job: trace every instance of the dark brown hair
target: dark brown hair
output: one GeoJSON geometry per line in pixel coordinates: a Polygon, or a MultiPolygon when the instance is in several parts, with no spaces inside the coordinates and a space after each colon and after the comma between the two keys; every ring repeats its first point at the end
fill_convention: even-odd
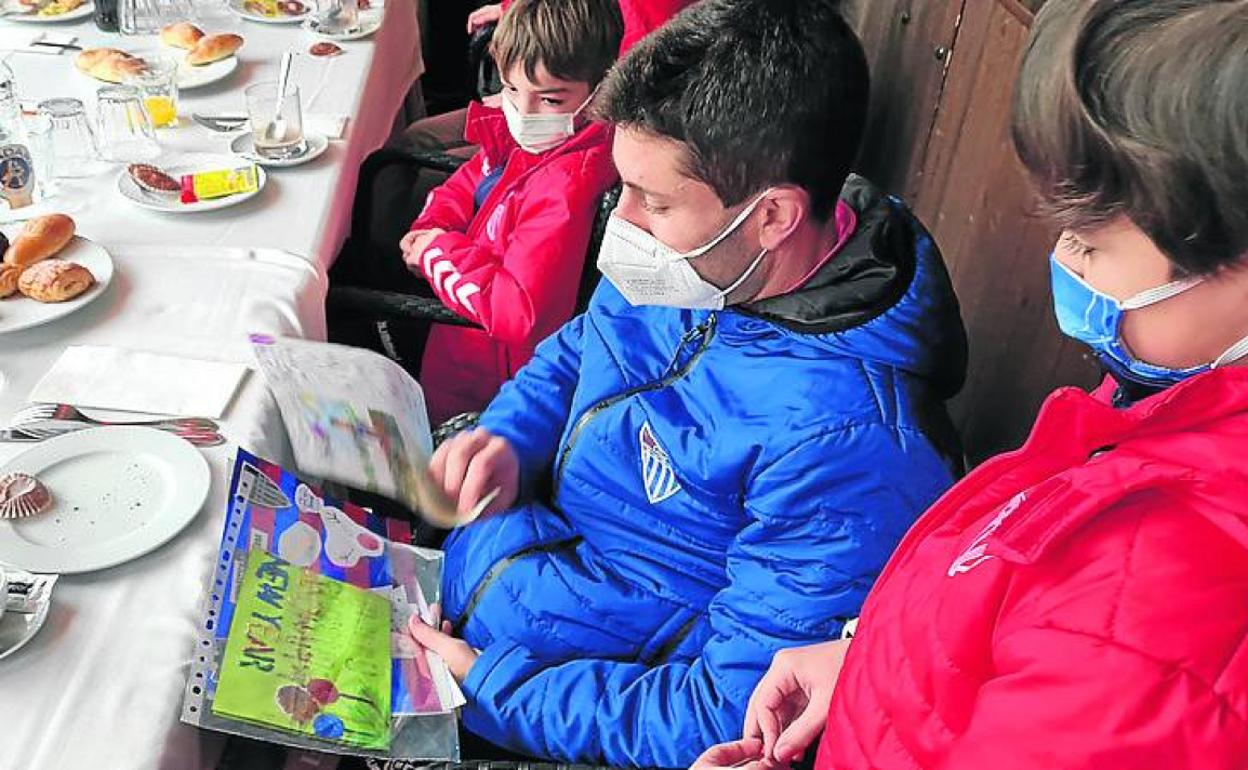
{"type": "Polygon", "coordinates": [[[868,65],[860,42],[840,12],[839,0],[704,0],[687,9],[636,45],[608,76],[595,103],[596,112],[607,121],[682,143],[686,154],[684,173],[710,186],[726,206],[733,206],[771,185],[792,184],[808,191],[813,218],[822,220],[831,214],[856,156],[863,131],[869,95],[868,65]]]}
{"type": "Polygon", "coordinates": [[[1036,20],[1015,93],[1012,130],[1015,146],[1049,210],[1063,227],[1076,230],[1092,228],[1123,215],[1143,230],[1183,273],[1208,274],[1240,260],[1248,249],[1248,1],[1225,0],[1050,0],[1036,20]]]}
{"type": "Polygon", "coordinates": [[[585,82],[597,86],[616,59],[623,34],[623,23],[617,0],[515,0],[500,19],[491,41],[490,52],[503,76],[519,63],[528,79],[535,80],[539,66],[560,80],[585,82]]]}

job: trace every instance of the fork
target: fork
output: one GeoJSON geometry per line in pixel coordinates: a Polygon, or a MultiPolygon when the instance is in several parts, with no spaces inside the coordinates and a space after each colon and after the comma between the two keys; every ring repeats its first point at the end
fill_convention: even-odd
{"type": "Polygon", "coordinates": [[[11,427],[20,428],[29,423],[48,421],[85,423],[100,426],[142,426],[158,428],[172,431],[199,432],[219,432],[219,425],[216,421],[206,418],[176,418],[129,422],[114,422],[97,420],[86,415],[72,405],[64,404],[30,404],[16,412],[10,422],[11,427]]]}
{"type": "Polygon", "coordinates": [[[213,116],[204,115],[200,113],[192,113],[192,117],[193,121],[204,127],[216,132],[229,133],[239,130],[245,127],[248,122],[248,118],[244,117],[235,117],[213,116]]]}
{"type": "MultiPolygon", "coordinates": [[[[0,442],[17,442],[22,443],[37,442],[74,432],[95,427],[90,423],[66,421],[47,421],[38,423],[30,423],[17,428],[0,429],[0,442]]],[[[210,431],[165,429],[157,427],[195,446],[204,447],[218,446],[225,443],[225,438],[218,432],[210,431]]]]}

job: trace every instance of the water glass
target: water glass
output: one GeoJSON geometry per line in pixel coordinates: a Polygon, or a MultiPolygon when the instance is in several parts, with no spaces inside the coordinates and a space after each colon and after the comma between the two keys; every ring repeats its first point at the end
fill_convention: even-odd
{"type": "Polygon", "coordinates": [[[303,135],[299,88],[293,83],[288,83],[284,98],[279,101],[277,94],[277,82],[264,82],[250,85],[245,92],[254,150],[260,157],[276,160],[288,159],[303,154],[307,146],[303,135]]]}
{"type": "Polygon", "coordinates": [[[56,191],[55,177],[56,173],[53,145],[53,125],[49,116],[39,113],[22,114],[23,127],[27,136],[28,149],[31,155],[37,195],[39,199],[45,199],[54,195],[56,191]]]}
{"type": "Polygon", "coordinates": [[[98,158],[95,140],[88,121],[83,103],[78,99],[68,98],[55,98],[42,101],[38,104],[38,113],[47,117],[51,125],[51,151],[55,176],[62,178],[89,176],[95,172],[94,166],[98,158]]]}
{"type": "Polygon", "coordinates": [[[313,20],[315,31],[327,35],[343,35],[357,31],[359,27],[359,9],[357,0],[317,0],[317,10],[313,20]]]}
{"type": "Polygon", "coordinates": [[[126,82],[137,89],[141,94],[144,106],[155,128],[177,126],[178,85],[177,87],[178,65],[176,60],[166,57],[152,57],[147,59],[147,68],[128,77],[126,82]]]}
{"type": "Polygon", "coordinates": [[[128,85],[101,87],[97,92],[97,136],[101,156],[109,161],[125,163],[143,162],[153,160],[161,154],[160,146],[156,141],[153,126],[138,89],[128,85]]]}

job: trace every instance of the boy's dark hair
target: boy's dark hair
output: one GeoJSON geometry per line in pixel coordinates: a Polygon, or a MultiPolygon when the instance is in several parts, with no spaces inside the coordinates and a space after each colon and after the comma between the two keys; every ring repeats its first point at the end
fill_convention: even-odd
{"type": "Polygon", "coordinates": [[[1029,170],[1047,207],[1063,227],[1077,229],[1093,228],[1122,214],[1138,225],[1183,273],[1209,274],[1240,259],[1248,248],[1248,4],[1210,0],[1051,0],[1037,18],[1015,93],[1012,133],[1020,157],[1029,170]]]}
{"type": "Polygon", "coordinates": [[[624,30],[623,20],[616,0],[515,0],[501,18],[492,37],[490,52],[503,76],[519,63],[529,80],[534,80],[539,66],[543,66],[551,75],[562,80],[586,82],[593,86],[599,83],[616,59],[624,30]]]}
{"type": "Polygon", "coordinates": [[[813,217],[824,221],[835,208],[836,201],[858,152],[869,98],[869,70],[860,42],[839,11],[838,0],[702,0],[636,45],[606,78],[594,107],[599,116],[610,122],[681,142],[686,150],[685,173],[709,185],[728,207],[771,185],[794,184],[810,193],[813,217]]]}

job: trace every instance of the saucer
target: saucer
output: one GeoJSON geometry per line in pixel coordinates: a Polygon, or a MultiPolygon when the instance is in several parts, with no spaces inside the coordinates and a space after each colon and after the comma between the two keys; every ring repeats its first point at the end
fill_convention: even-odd
{"type": "Polygon", "coordinates": [[[305,149],[299,154],[283,159],[276,159],[266,158],[255,153],[252,137],[252,133],[249,131],[234,138],[230,144],[231,151],[237,155],[260,165],[271,167],[288,167],[297,166],[311,161],[318,157],[326,151],[329,145],[329,139],[322,134],[311,132],[305,133],[305,149]]]}

